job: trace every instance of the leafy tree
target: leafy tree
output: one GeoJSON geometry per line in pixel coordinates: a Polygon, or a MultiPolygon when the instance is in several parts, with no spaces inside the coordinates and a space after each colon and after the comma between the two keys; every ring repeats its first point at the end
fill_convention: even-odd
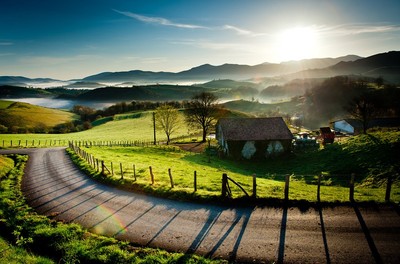
{"type": "Polygon", "coordinates": [[[155,118],[157,126],[162,129],[165,133],[167,137],[167,146],[169,143],[171,134],[179,127],[180,121],[180,117],[177,109],[176,109],[170,105],[164,104],[166,105],[159,106],[155,111],[155,118]]]}
{"type": "Polygon", "coordinates": [[[218,116],[219,110],[217,103],[217,98],[214,94],[207,92],[202,92],[202,93],[195,95],[192,100],[188,102],[186,111],[185,112],[186,116],[186,120],[189,126],[194,125],[199,126],[202,130],[202,142],[206,142],[206,137],[208,132],[210,128],[214,126],[218,116]]]}

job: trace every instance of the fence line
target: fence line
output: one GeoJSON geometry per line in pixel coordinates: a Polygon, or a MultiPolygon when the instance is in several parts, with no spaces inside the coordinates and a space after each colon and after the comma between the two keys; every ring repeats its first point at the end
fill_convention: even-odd
{"type": "MultiPolygon", "coordinates": [[[[321,187],[335,187],[342,188],[347,189],[348,197],[348,201],[355,201],[355,180],[356,174],[352,173],[351,175],[345,175],[347,178],[341,179],[336,175],[324,175],[320,174],[316,176],[314,175],[285,175],[283,179],[272,175],[270,179],[275,180],[284,181],[283,190],[283,199],[287,201],[290,200],[290,196],[296,195],[296,198],[300,198],[297,195],[290,192],[291,186],[290,181],[294,184],[300,179],[306,182],[307,185],[316,186],[316,201],[321,202],[321,187]],[[336,185],[332,185],[332,178],[334,178],[336,185]]],[[[69,148],[72,150],[96,170],[106,176],[110,175],[114,176],[113,162],[109,168],[105,165],[104,161],[96,158],[75,144],[77,141],[69,141],[69,148]]],[[[229,185],[229,181],[236,185],[247,197],[260,198],[257,194],[257,178],[255,174],[252,175],[252,195],[250,196],[241,185],[225,173],[222,175],[221,196],[225,198],[232,198],[232,191],[229,185]]],[[[387,182],[385,197],[386,202],[390,202],[391,191],[393,182],[391,178],[387,182]]],[[[151,185],[154,185],[156,181],[152,166],[149,166],[150,181],[151,185]]],[[[171,188],[174,188],[175,184],[171,168],[168,168],[168,174],[171,188]]],[[[193,185],[194,192],[196,192],[198,188],[197,181],[197,172],[194,170],[193,185]]],[[[120,173],[121,179],[128,176],[122,163],[120,163],[120,173]]],[[[136,166],[134,163],[132,166],[132,174],[135,182],[137,181],[136,166]]],[[[279,187],[277,191],[282,191],[279,187]]]]}

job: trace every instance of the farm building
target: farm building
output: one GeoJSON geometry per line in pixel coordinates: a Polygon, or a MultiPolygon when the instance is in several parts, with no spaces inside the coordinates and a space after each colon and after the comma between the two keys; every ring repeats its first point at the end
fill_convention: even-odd
{"type": "Polygon", "coordinates": [[[333,124],[333,130],[337,132],[351,134],[357,134],[361,132],[363,128],[362,127],[362,123],[360,120],[354,119],[341,119],[343,120],[339,120],[332,122],[333,124]]]}
{"type": "MultiPolygon", "coordinates": [[[[360,120],[354,119],[343,119],[336,121],[332,122],[334,131],[344,133],[353,134],[355,135],[361,133],[363,130],[362,122],[360,120]]],[[[378,127],[382,128],[386,127],[400,127],[400,118],[375,118],[377,119],[373,119],[368,122],[368,128],[373,128],[378,127]]]]}
{"type": "Polygon", "coordinates": [[[271,118],[223,118],[218,121],[216,131],[217,132],[216,137],[225,155],[239,159],[263,159],[283,154],[291,151],[293,135],[281,117],[273,117],[271,118]]]}

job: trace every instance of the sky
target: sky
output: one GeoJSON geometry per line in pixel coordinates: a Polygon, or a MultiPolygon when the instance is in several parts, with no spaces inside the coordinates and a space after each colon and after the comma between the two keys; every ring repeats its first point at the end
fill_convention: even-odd
{"type": "Polygon", "coordinates": [[[129,0],[0,0],[0,76],[23,76],[32,78],[45,77],[66,80],[81,78],[102,72],[138,70],[179,72],[204,64],[220,65],[227,63],[254,65],[267,62],[273,63],[310,58],[336,57],[352,54],[366,57],[379,53],[400,49],[400,0],[394,0],[292,0],[198,0],[129,0]]]}

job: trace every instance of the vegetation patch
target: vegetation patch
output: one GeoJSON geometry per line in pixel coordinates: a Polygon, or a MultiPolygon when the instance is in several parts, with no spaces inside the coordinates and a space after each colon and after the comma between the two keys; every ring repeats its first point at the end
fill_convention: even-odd
{"type": "Polygon", "coordinates": [[[13,155],[6,158],[2,157],[1,160],[11,164],[10,159],[15,163],[15,167],[0,175],[0,227],[2,239],[0,239],[0,251],[2,255],[2,261],[30,263],[223,263],[224,261],[206,259],[198,256],[180,253],[171,253],[157,249],[136,247],[128,243],[111,238],[96,235],[88,232],[77,224],[67,224],[55,221],[37,214],[26,203],[20,189],[20,185],[26,156],[13,155]],[[34,252],[39,255],[46,256],[46,258],[36,257],[26,252],[34,252]],[[11,251],[15,255],[10,255],[11,251]]]}

